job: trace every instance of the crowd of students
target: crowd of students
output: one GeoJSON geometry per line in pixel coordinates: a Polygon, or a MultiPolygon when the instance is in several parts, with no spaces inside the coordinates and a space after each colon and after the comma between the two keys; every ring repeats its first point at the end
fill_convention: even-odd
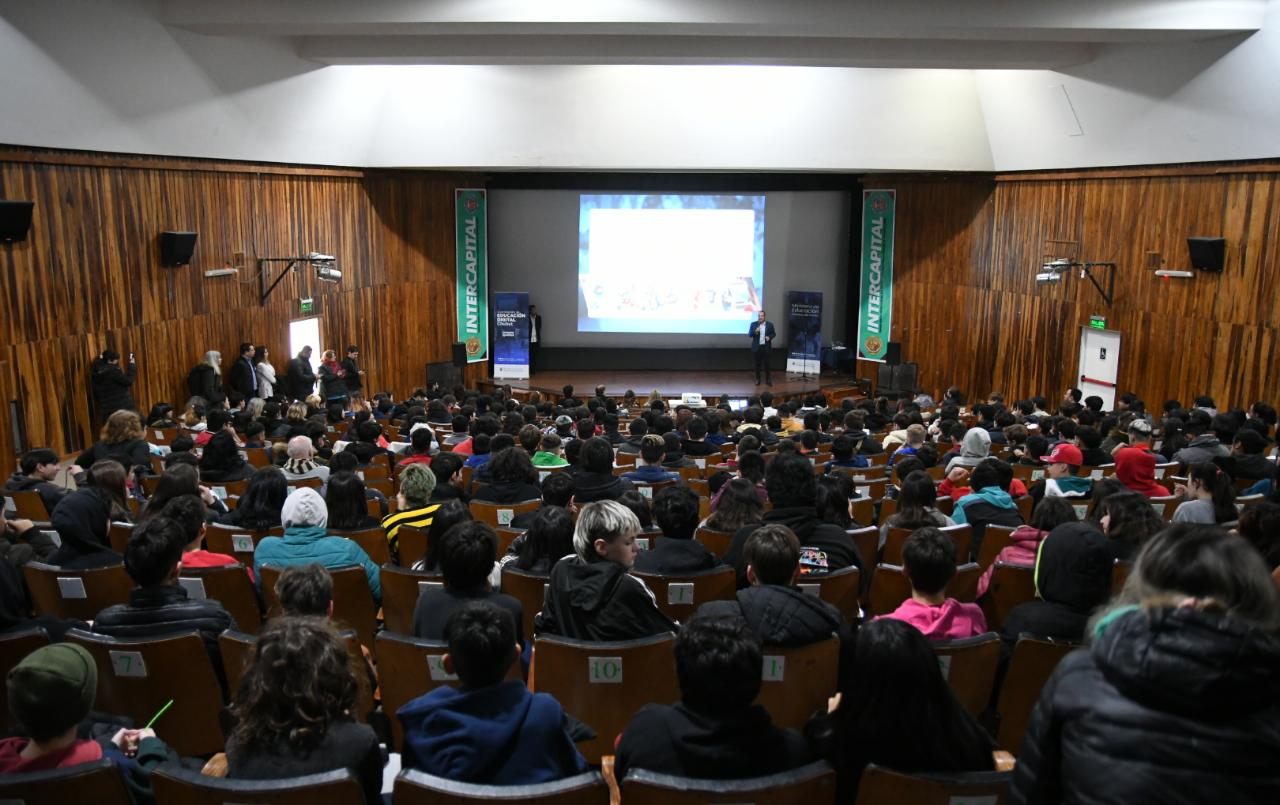
{"type": "MultiPolygon", "coordinates": [[[[499,591],[504,566],[547,576],[533,633],[610,642],[673,632],[679,702],[645,706],[615,739],[618,780],[631,768],[716,780],[753,777],[824,759],[836,769],[841,802],[851,800],[870,762],[909,772],[990,771],[995,743],[984,725],[960,705],[939,668],[932,645],[989,632],[982,607],[947,596],[958,566],[978,555],[986,525],[1014,528],[998,561],[1034,568],[1038,598],[1014,607],[999,628],[1007,653],[1024,633],[1082,644],[1051,677],[1019,751],[1011,788],[1013,801],[1274,801],[1280,794],[1274,759],[1280,755],[1280,505],[1266,451],[1275,421],[1269,405],[1222,413],[1171,406],[1154,426],[1137,398],[1123,397],[1113,413],[1070,389],[1052,413],[1039,397],[1006,407],[998,394],[969,410],[957,389],[933,400],[775,401],[765,392],[739,413],[726,404],[702,410],[603,394],[579,401],[567,387],[558,401],[441,389],[341,403],[186,404],[188,433],[171,440],[163,474],[149,498],[140,493],[152,452],[136,412],[118,410],[73,472],[77,490],[56,487],[57,456],[46,450],[26,454],[8,487],[40,493],[62,545],[44,544],[31,522],[6,520],[6,560],[5,631],[37,622],[59,641],[71,627],[124,637],[194,631],[201,636],[228,703],[224,774],[262,780],[348,767],[374,803],[382,795],[380,734],[355,718],[361,672],[377,687],[377,668],[353,669],[345,641],[330,621],[334,590],[326,568],[363,567],[375,603],[381,599],[380,569],[355,541],[334,533],[381,526],[400,564],[441,574],[443,585],[422,592],[411,619],[414,635],[447,643],[446,670],[459,678],[390,713],[404,729],[402,765],[454,780],[512,785],[561,779],[588,767],[574,742],[593,733],[588,718],[525,686],[532,645],[520,601],[499,591]],[[259,542],[250,576],[260,585],[264,566],[284,568],[275,589],[285,614],[266,623],[239,688],[227,689],[216,639],[235,622],[217,600],[191,600],[177,581],[181,568],[235,563],[202,547],[206,524],[217,521],[284,532],[259,542]],[[803,577],[876,566],[849,537],[858,500],[850,473],[890,453],[892,515],[882,519],[881,549],[894,527],[912,531],[900,549],[911,596],[895,610],[860,622],[796,586],[803,577]],[[838,694],[802,731],[779,728],[758,704],[763,646],[804,646],[834,636],[840,640],[838,694]],[[36,558],[79,569],[121,562],[138,588],[88,623],[31,617],[16,568],[36,558]],[[665,615],[639,572],[677,576],[724,566],[733,568],[739,589],[732,600],[707,602],[683,624],[665,615]],[[498,562],[494,529],[472,519],[467,501],[514,502],[542,501],[512,524],[524,530],[498,562]],[[397,504],[377,519],[367,509],[386,504],[357,475],[378,461],[397,465],[397,504]],[[712,513],[705,519],[680,470],[722,459],[726,469],[706,478],[712,513]],[[427,555],[402,556],[398,535],[405,526],[429,531],[427,555]],[[123,555],[111,551],[105,528],[114,519],[137,519],[123,555]],[[248,480],[235,509],[227,509],[205,482],[248,480]],[[235,460],[243,448],[275,451],[272,466],[247,470],[235,460]],[[700,526],[731,535],[722,559],[696,539],[700,526]],[[961,522],[974,528],[969,555],[962,555],[944,529],[961,522]],[[1176,463],[1186,479],[1170,489],[1156,477],[1156,463],[1176,463]],[[1170,525],[1153,511],[1152,497],[1182,498],[1170,525]],[[1235,509],[1243,478],[1271,499],[1235,509]],[[1133,563],[1122,591],[1110,595],[1116,560],[1133,563]],[[634,455],[635,470],[615,475],[615,452],[634,455]],[[408,441],[388,442],[382,425],[391,421],[408,441]],[[662,534],[652,551],[637,547],[648,531],[662,534]],[[1025,483],[1014,466],[1035,467],[1025,483]],[[1035,502],[1024,523],[1021,498],[1035,502]]],[[[148,770],[176,758],[157,734],[90,716],[98,671],[85,650],[57,641],[31,654],[9,673],[6,694],[20,733],[0,742],[0,772],[32,771],[114,757],[138,800],[149,797],[148,770]]],[[[172,425],[172,408],[156,406],[147,428],[172,425]]]]}

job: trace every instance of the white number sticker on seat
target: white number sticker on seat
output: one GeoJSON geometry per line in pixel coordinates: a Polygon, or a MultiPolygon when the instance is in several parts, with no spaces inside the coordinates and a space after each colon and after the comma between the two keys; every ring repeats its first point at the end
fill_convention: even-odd
{"type": "Polygon", "coordinates": [[[109,654],[114,674],[120,677],[146,678],[148,675],[144,659],[141,653],[136,651],[122,651],[110,650],[109,654]]]}
{"type": "Polygon", "coordinates": [[[58,577],[57,582],[60,594],[63,599],[86,599],[87,595],[83,580],[77,577],[58,577]]]}
{"type": "Polygon", "coordinates": [[[623,680],[623,666],[621,657],[588,657],[588,679],[589,683],[599,683],[620,684],[623,680]]]}

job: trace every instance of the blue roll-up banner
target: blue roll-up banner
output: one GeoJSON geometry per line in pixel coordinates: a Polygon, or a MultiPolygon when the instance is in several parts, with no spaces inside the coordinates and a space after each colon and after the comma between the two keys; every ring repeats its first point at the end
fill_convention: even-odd
{"type": "Polygon", "coordinates": [[[788,373],[808,375],[820,375],[821,326],[822,310],[822,293],[817,291],[789,291],[788,296],[788,321],[789,347],[786,369],[788,373]]]}
{"type": "Polygon", "coordinates": [[[494,355],[494,379],[528,379],[530,375],[529,356],[529,346],[530,328],[528,311],[530,295],[526,292],[502,292],[493,294],[493,304],[495,320],[493,343],[494,355]]]}

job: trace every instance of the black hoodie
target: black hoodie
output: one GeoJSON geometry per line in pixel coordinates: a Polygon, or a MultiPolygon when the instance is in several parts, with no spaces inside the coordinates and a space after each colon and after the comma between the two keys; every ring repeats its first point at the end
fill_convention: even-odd
{"type": "Polygon", "coordinates": [[[118,363],[109,363],[100,356],[91,364],[91,385],[99,417],[104,421],[110,414],[122,409],[136,410],[136,404],[131,395],[130,388],[135,379],[137,370],[135,363],[129,362],[127,372],[121,369],[118,363]]]}
{"type": "Polygon", "coordinates": [[[610,473],[596,473],[583,471],[574,475],[574,499],[578,505],[603,500],[615,500],[625,492],[633,490],[634,486],[626,479],[614,476],[610,473]]]}
{"type": "Polygon", "coordinates": [[[1128,611],[1111,621],[1088,649],[1064,657],[1045,687],[1028,726],[1014,773],[1009,802],[1205,803],[1280,803],[1280,636],[1226,615],[1183,607],[1128,611]]]}
{"type": "Polygon", "coordinates": [[[814,506],[792,506],[772,509],[763,516],[763,523],[745,526],[736,533],[724,558],[726,564],[734,565],[738,574],[738,589],[750,586],[746,577],[745,544],[751,533],[763,525],[774,524],[785,525],[795,533],[803,549],[813,548],[825,558],[829,572],[854,565],[862,569],[866,567],[854,542],[843,529],[834,524],[820,522],[814,506]]]}
{"type": "Polygon", "coordinates": [[[1001,628],[1003,639],[1016,643],[1018,634],[1025,633],[1077,642],[1082,640],[1087,622],[1094,609],[1106,602],[1110,596],[1112,561],[1107,538],[1089,524],[1076,522],[1055,527],[1045,538],[1040,548],[1036,572],[1037,599],[1017,605],[1010,611],[1001,628]]]}
{"type": "Polygon", "coordinates": [[[111,510],[107,493],[98,488],[85,488],[77,491],[66,497],[58,506],[52,516],[52,526],[59,534],[62,544],[51,560],[54,564],[75,569],[81,569],[119,564],[123,561],[123,556],[111,550],[107,535],[111,510]]]}
{"type": "Polygon", "coordinates": [[[5,491],[33,491],[39,494],[47,512],[52,513],[60,501],[73,491],[43,479],[29,476],[19,472],[14,472],[4,486],[5,491]]]}
{"type": "Polygon", "coordinates": [[[630,574],[626,569],[611,561],[586,562],[576,556],[562,558],[552,569],[542,610],[536,617],[534,623],[535,634],[553,634],[579,640],[598,641],[623,641],[678,631],[678,625],[658,609],[653,594],[644,582],[630,574]]]}

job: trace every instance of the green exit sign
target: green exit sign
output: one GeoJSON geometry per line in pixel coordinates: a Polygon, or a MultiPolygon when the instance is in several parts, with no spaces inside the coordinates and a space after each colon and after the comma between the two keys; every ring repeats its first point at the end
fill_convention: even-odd
{"type": "Polygon", "coordinates": [[[304,298],[300,300],[300,315],[306,316],[313,314],[315,309],[314,304],[314,300],[311,298],[304,298]]]}
{"type": "Polygon", "coordinates": [[[1102,316],[1092,316],[1090,322],[1089,326],[1095,329],[1106,329],[1106,319],[1102,316]]]}

